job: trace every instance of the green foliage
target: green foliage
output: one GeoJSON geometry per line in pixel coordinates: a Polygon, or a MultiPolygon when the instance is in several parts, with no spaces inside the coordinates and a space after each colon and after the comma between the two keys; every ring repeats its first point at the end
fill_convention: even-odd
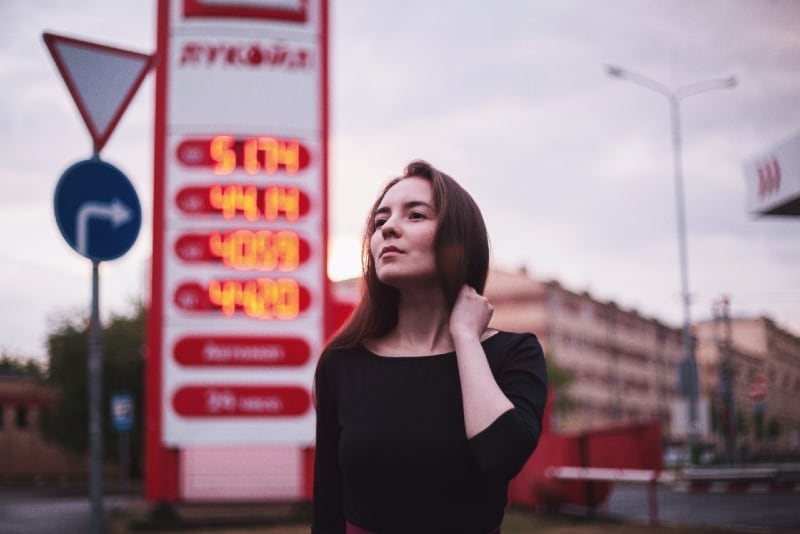
{"type": "Polygon", "coordinates": [[[45,376],[45,370],[43,365],[39,362],[33,359],[14,356],[4,351],[0,356],[0,375],[9,375],[31,377],[41,381],[45,376]]]}
{"type": "Polygon", "coordinates": [[[765,434],[764,415],[763,411],[758,410],[754,412],[753,418],[753,422],[756,440],[759,441],[763,440],[765,434]]]}
{"type": "Polygon", "coordinates": [[[570,386],[575,380],[575,376],[573,372],[565,368],[558,365],[554,354],[546,354],[545,358],[546,362],[548,386],[551,390],[555,392],[554,400],[555,404],[554,409],[555,413],[563,415],[575,409],[576,405],[574,398],[570,396],[569,391],[570,386]]]}
{"type": "MultiPolygon", "coordinates": [[[[88,453],[88,374],[87,365],[89,346],[89,325],[86,317],[62,316],[52,323],[48,337],[49,372],[47,382],[61,390],[61,401],[42,419],[42,431],[45,438],[79,454],[88,453]]],[[[133,396],[135,409],[134,425],[130,434],[131,451],[135,458],[139,456],[142,449],[143,369],[144,362],[142,351],[144,340],[145,312],[143,306],[137,305],[129,315],[114,315],[101,330],[101,348],[103,363],[103,380],[101,401],[104,455],[110,459],[117,459],[118,436],[112,425],[110,413],[110,400],[113,393],[120,391],[127,391],[133,396]]]]}
{"type": "Polygon", "coordinates": [[[721,430],[719,399],[716,390],[710,390],[710,396],[711,400],[708,405],[710,426],[711,426],[711,431],[715,434],[721,430]]]}
{"type": "Polygon", "coordinates": [[[88,401],[87,378],[88,331],[85,317],[75,317],[63,316],[56,319],[48,336],[49,375],[47,382],[59,388],[61,399],[57,406],[49,411],[42,421],[42,432],[45,438],[55,442],[72,452],[83,453],[88,449],[88,401]]]}
{"type": "Polygon", "coordinates": [[[737,432],[740,438],[744,438],[748,436],[749,432],[748,420],[741,411],[737,411],[736,418],[737,432]]]}
{"type": "Polygon", "coordinates": [[[774,418],[770,418],[767,424],[767,435],[770,439],[775,440],[780,436],[781,430],[780,422],[774,418]]]}

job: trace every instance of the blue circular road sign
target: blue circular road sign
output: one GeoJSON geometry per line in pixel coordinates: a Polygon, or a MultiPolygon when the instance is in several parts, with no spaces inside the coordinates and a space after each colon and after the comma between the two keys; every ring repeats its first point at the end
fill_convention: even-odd
{"type": "Polygon", "coordinates": [[[135,242],[141,226],[141,207],[134,187],[125,175],[117,168],[97,158],[78,162],[67,169],[58,182],[54,197],[55,216],[61,234],[72,248],[85,257],[97,262],[116,259],[126,253],[135,242]]]}

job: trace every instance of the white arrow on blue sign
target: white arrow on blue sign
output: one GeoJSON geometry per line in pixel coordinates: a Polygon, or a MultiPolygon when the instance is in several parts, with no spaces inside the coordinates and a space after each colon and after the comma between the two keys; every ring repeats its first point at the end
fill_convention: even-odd
{"type": "Polygon", "coordinates": [[[135,242],[141,226],[141,207],[134,187],[125,175],[114,166],[95,158],[76,163],[66,170],[59,180],[54,197],[55,217],[62,235],[70,246],[83,256],[97,262],[116,259],[126,253],[135,242]]]}

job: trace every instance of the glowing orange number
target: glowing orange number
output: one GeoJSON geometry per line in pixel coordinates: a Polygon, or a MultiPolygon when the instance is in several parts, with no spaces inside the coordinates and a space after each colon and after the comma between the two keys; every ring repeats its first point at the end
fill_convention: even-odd
{"type": "Polygon", "coordinates": [[[279,270],[286,272],[295,270],[298,266],[300,262],[300,240],[296,233],[288,231],[279,231],[273,242],[273,246],[277,252],[278,257],[283,260],[279,265],[279,270]]]}
{"type": "Polygon", "coordinates": [[[236,281],[226,281],[222,283],[217,280],[212,280],[209,284],[209,298],[212,303],[221,307],[222,312],[227,316],[231,316],[236,311],[237,303],[241,301],[241,284],[236,281]]]}
{"type": "Polygon", "coordinates": [[[279,270],[284,272],[293,271],[298,267],[300,260],[300,241],[297,234],[290,231],[273,232],[268,230],[255,231],[245,230],[239,230],[225,234],[214,232],[209,235],[209,248],[213,255],[222,259],[225,266],[241,270],[257,270],[268,271],[279,270]]]}
{"type": "Polygon", "coordinates": [[[246,281],[236,280],[210,280],[208,292],[210,301],[215,305],[220,307],[222,312],[227,316],[233,315],[237,309],[241,309],[248,316],[260,319],[271,319],[290,320],[298,317],[300,305],[300,289],[298,283],[291,279],[255,279],[246,281]]]}
{"type": "Polygon", "coordinates": [[[230,136],[218,136],[211,139],[210,150],[210,154],[214,162],[212,170],[216,175],[226,175],[232,173],[236,166],[236,154],[233,148],[234,144],[234,138],[230,136]]]}
{"type": "Polygon", "coordinates": [[[289,141],[284,144],[282,154],[282,162],[284,165],[285,170],[288,175],[295,175],[299,169],[299,165],[300,163],[299,158],[300,150],[298,141],[289,141]]]}
{"type": "Polygon", "coordinates": [[[299,189],[293,187],[285,188],[277,186],[270,186],[264,189],[264,214],[266,219],[271,221],[277,219],[279,215],[283,212],[287,221],[293,221],[297,220],[300,214],[300,193],[299,189]]]}
{"type": "Polygon", "coordinates": [[[246,139],[243,143],[243,166],[246,172],[252,175],[261,171],[263,166],[263,172],[267,174],[275,174],[281,164],[288,175],[293,175],[298,172],[300,164],[300,144],[296,141],[286,141],[269,137],[254,137],[246,139]]]}
{"type": "Polygon", "coordinates": [[[261,213],[258,207],[258,190],[254,185],[244,186],[238,184],[234,184],[223,186],[216,184],[209,189],[209,200],[212,207],[221,211],[225,219],[231,219],[235,217],[238,212],[242,212],[248,221],[257,221],[261,213]]]}

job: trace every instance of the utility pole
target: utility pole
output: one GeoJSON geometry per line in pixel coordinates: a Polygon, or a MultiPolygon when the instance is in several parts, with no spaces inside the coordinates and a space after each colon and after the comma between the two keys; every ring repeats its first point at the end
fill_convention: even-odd
{"type": "Polygon", "coordinates": [[[670,111],[677,226],[683,319],[683,332],[684,358],[679,364],[679,393],[688,398],[688,431],[687,440],[689,448],[691,463],[695,463],[699,451],[698,378],[690,316],[690,298],[688,274],[688,260],[683,183],[681,126],[680,117],[680,103],[687,97],[718,89],[735,87],[737,83],[734,76],[722,79],[714,79],[697,82],[674,89],[648,77],[618,66],[608,65],[607,74],[613,77],[631,82],[660,94],[667,99],[670,111]]]}
{"type": "Polygon", "coordinates": [[[715,324],[721,326],[722,334],[716,336],[717,346],[719,381],[719,393],[720,409],[719,420],[721,425],[725,448],[725,456],[728,463],[736,463],[736,428],[735,405],[733,391],[732,335],[729,308],[729,300],[726,295],[714,303],[712,310],[714,316],[715,324]]]}

